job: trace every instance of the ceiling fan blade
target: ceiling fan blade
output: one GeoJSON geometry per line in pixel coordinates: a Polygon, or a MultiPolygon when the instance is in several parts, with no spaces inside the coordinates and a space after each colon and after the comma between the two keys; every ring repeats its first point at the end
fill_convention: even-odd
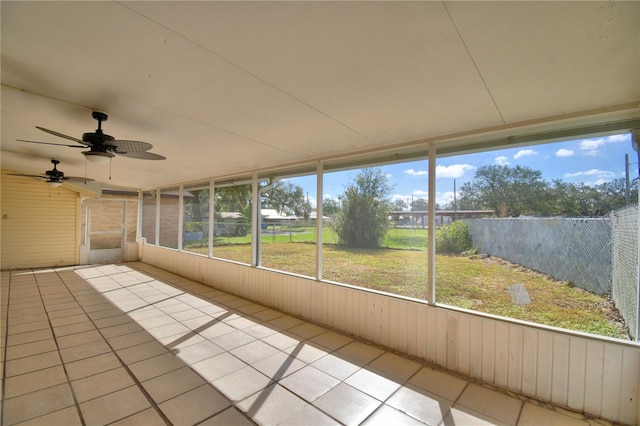
{"type": "Polygon", "coordinates": [[[73,176],[65,176],[61,179],[65,181],[80,182],[90,182],[94,181],[94,179],[81,177],[73,176]]]}
{"type": "Polygon", "coordinates": [[[128,152],[122,153],[114,150],[114,153],[125,157],[137,159],[150,160],[163,160],[167,158],[164,156],[149,152],[128,152]]]}
{"type": "Polygon", "coordinates": [[[38,129],[49,134],[63,138],[74,141],[86,146],[92,146],[91,144],[80,139],[60,133],[55,131],[38,126],[34,126],[38,129]]]}
{"type": "Polygon", "coordinates": [[[29,143],[40,144],[69,147],[76,148],[86,148],[86,146],[77,145],[73,145],[61,144],[44,142],[25,140],[17,139],[17,141],[29,143]]]}
{"type": "Polygon", "coordinates": [[[148,151],[153,148],[152,144],[146,142],[130,140],[113,140],[105,142],[105,145],[109,147],[115,147],[116,150],[114,152],[126,153],[137,152],[143,152],[148,151]]]}

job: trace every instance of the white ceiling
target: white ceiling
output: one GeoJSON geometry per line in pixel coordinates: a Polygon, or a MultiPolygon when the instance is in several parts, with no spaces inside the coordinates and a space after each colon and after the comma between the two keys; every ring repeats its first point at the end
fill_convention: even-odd
{"type": "Polygon", "coordinates": [[[87,176],[116,186],[146,188],[238,174],[387,147],[411,147],[425,141],[468,140],[522,132],[640,117],[640,2],[133,2],[1,2],[1,139],[2,169],[34,173],[50,169],[49,158],[61,159],[60,168],[70,175],[84,175],[86,161],[77,149],[15,142],[19,139],[70,143],[35,129],[37,125],[79,138],[97,127],[90,110],[102,110],[110,115],[102,129],[117,138],[149,141],[167,160],[157,162],[114,157],[109,181],[109,166],[88,165],[87,176]]]}

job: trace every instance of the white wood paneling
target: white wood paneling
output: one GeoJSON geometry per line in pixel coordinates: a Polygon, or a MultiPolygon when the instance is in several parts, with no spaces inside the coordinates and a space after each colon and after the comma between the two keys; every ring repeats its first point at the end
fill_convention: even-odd
{"type": "Polygon", "coordinates": [[[640,348],[632,343],[573,334],[565,332],[402,299],[346,286],[316,281],[311,279],[157,247],[144,245],[142,250],[144,262],[181,274],[187,278],[203,281],[213,287],[343,331],[438,364],[444,367],[519,393],[626,424],[636,424],[638,420],[638,399],[640,375],[640,348]]]}

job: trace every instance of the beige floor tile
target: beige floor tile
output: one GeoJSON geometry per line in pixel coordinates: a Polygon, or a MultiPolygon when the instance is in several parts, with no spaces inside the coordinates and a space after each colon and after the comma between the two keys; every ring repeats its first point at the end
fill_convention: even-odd
{"type": "Polygon", "coordinates": [[[475,384],[470,384],[464,391],[456,403],[456,407],[462,410],[462,406],[468,408],[476,412],[498,420],[508,424],[515,424],[522,406],[523,402],[504,394],[480,386],[475,384]]]}
{"type": "Polygon", "coordinates": [[[68,382],[60,385],[48,388],[35,392],[4,400],[3,424],[10,425],[32,419],[56,412],[67,407],[72,407],[74,403],[73,397],[68,382]]]}
{"type": "Polygon", "coordinates": [[[313,337],[310,341],[328,349],[333,351],[338,349],[354,341],[354,339],[342,334],[338,333],[334,331],[327,331],[323,333],[313,337]]]}
{"type": "Polygon", "coordinates": [[[8,315],[8,323],[7,321],[9,327],[18,325],[28,323],[39,321],[45,321],[49,318],[44,310],[43,311],[35,314],[29,314],[22,312],[13,313],[8,315]]]}
{"type": "Polygon", "coordinates": [[[338,426],[341,424],[330,417],[312,405],[308,405],[293,413],[278,424],[280,426],[298,426],[302,425],[309,426],[331,426],[333,425],[338,426]]]}
{"type": "Polygon", "coordinates": [[[374,370],[371,370],[367,367],[358,371],[343,382],[381,401],[385,401],[390,396],[401,386],[401,382],[397,382],[387,378],[374,370]]]}
{"type": "Polygon", "coordinates": [[[123,314],[123,311],[109,303],[103,305],[102,303],[103,309],[96,311],[91,312],[87,311],[87,315],[94,321],[108,318],[115,316],[119,316],[123,314]]]}
{"type": "Polygon", "coordinates": [[[95,425],[108,424],[127,417],[151,407],[144,395],[137,386],[132,386],[121,390],[80,404],[80,408],[87,425],[95,425]]]}
{"type": "Polygon", "coordinates": [[[85,358],[87,358],[106,353],[111,351],[111,349],[105,340],[97,340],[88,343],[59,350],[65,363],[76,361],[85,358]]]}
{"type": "Polygon", "coordinates": [[[257,312],[251,315],[255,318],[262,322],[267,322],[272,321],[278,318],[285,316],[285,314],[279,311],[278,311],[271,309],[265,309],[267,310],[257,312]]]}
{"type": "Polygon", "coordinates": [[[156,356],[145,360],[134,363],[129,365],[129,368],[139,381],[145,381],[150,379],[181,368],[185,366],[184,362],[183,362],[173,354],[169,352],[165,354],[156,356]]]}
{"type": "Polygon", "coordinates": [[[142,411],[110,424],[110,426],[165,426],[166,424],[162,417],[153,408],[149,408],[142,411]]]}
{"type": "Polygon", "coordinates": [[[267,337],[273,334],[277,333],[277,331],[261,324],[258,324],[247,328],[242,331],[253,336],[258,339],[262,339],[267,337]]]}
{"type": "Polygon", "coordinates": [[[468,384],[468,382],[462,379],[435,369],[428,367],[423,367],[409,380],[409,384],[419,387],[444,398],[453,401],[457,400],[460,395],[468,384]]]}
{"type": "Polygon", "coordinates": [[[364,365],[368,364],[385,353],[385,351],[377,347],[357,341],[355,341],[339,349],[335,354],[338,355],[343,356],[363,366],[364,365]]]}
{"type": "Polygon", "coordinates": [[[328,331],[325,327],[323,327],[307,322],[291,328],[287,330],[290,333],[294,334],[303,338],[304,340],[309,339],[328,331]]]}
{"type": "Polygon", "coordinates": [[[128,315],[122,314],[118,314],[120,315],[116,315],[108,317],[95,320],[94,321],[95,326],[101,329],[102,328],[110,327],[112,326],[125,324],[129,323],[134,322],[128,315]]]}
{"type": "Polygon", "coordinates": [[[56,342],[53,338],[40,341],[13,346],[11,346],[6,348],[6,359],[9,360],[17,359],[57,350],[56,342]]]}
{"type": "Polygon", "coordinates": [[[302,338],[298,336],[290,334],[283,332],[277,332],[262,339],[264,342],[281,350],[285,350],[294,347],[298,345],[302,342],[302,338]]]}
{"type": "MultiPolygon", "coordinates": [[[[53,338],[53,334],[51,328],[39,330],[16,334],[9,334],[7,338],[7,346],[13,346],[45,340],[53,338]]],[[[9,330],[11,327],[9,325],[9,330]]]]}
{"type": "Polygon", "coordinates": [[[417,372],[422,366],[421,364],[404,357],[386,351],[384,354],[370,363],[369,366],[384,373],[387,377],[400,382],[403,382],[407,380],[417,372]]]}
{"type": "Polygon", "coordinates": [[[379,426],[395,425],[424,426],[425,424],[410,416],[387,405],[383,405],[367,418],[362,424],[364,426],[368,426],[381,425],[379,426]]]}
{"type": "Polygon", "coordinates": [[[534,405],[530,403],[525,403],[519,418],[518,426],[537,426],[542,425],[551,426],[555,425],[560,426],[586,426],[590,423],[573,417],[571,417],[556,411],[542,407],[534,405]]]}
{"type": "Polygon", "coordinates": [[[138,325],[134,323],[128,323],[104,328],[101,329],[101,333],[103,334],[105,338],[110,338],[114,337],[121,336],[132,333],[141,331],[144,329],[138,325]]]}
{"type": "Polygon", "coordinates": [[[205,328],[199,327],[197,332],[206,339],[211,339],[236,331],[234,328],[222,322],[218,321],[209,325],[205,328]]]}
{"type": "Polygon", "coordinates": [[[184,367],[141,383],[143,386],[156,403],[160,403],[186,392],[194,389],[206,383],[204,379],[187,367],[184,367]]]}
{"type": "Polygon", "coordinates": [[[195,424],[222,411],[230,406],[230,402],[209,385],[204,385],[167,401],[158,406],[161,410],[174,425],[190,425],[195,424]]]}
{"type": "Polygon", "coordinates": [[[130,364],[150,358],[163,354],[168,353],[168,351],[164,346],[153,340],[139,345],[127,347],[127,348],[115,351],[124,363],[130,364]]]}
{"type": "Polygon", "coordinates": [[[295,358],[308,364],[313,362],[329,354],[330,350],[323,348],[318,345],[314,344],[310,344],[308,340],[299,344],[293,347],[283,350],[283,352],[287,353],[295,358]]]}
{"type": "MultiPolygon", "coordinates": [[[[514,424],[505,423],[498,420],[469,409],[465,407],[460,406],[457,408],[454,406],[446,416],[441,426],[458,426],[462,425],[485,426],[506,426],[514,424]]],[[[540,426],[547,426],[545,425],[537,425],[540,426]]]]}
{"type": "Polygon", "coordinates": [[[236,348],[230,351],[232,354],[248,364],[252,364],[280,352],[279,350],[261,341],[252,341],[252,342],[236,348]]]}
{"type": "Polygon", "coordinates": [[[308,365],[303,362],[282,352],[280,352],[252,364],[253,367],[273,380],[277,381],[302,368],[308,365]]]}
{"type": "Polygon", "coordinates": [[[191,330],[197,332],[203,331],[205,330],[219,321],[208,315],[200,316],[195,318],[183,320],[179,322],[191,330]]]}
{"type": "Polygon", "coordinates": [[[307,366],[282,379],[279,384],[309,402],[315,401],[318,398],[340,383],[339,380],[311,366],[307,366]]]}
{"type": "Polygon", "coordinates": [[[19,426],[38,426],[49,425],[54,426],[58,425],[71,426],[81,426],[82,424],[81,420],[78,414],[78,411],[74,405],[73,407],[68,407],[61,410],[32,419],[25,422],[19,423],[19,426]]]}
{"type": "Polygon", "coordinates": [[[272,382],[269,378],[251,367],[246,366],[227,375],[213,381],[212,384],[229,399],[236,402],[246,398],[255,393],[269,386],[272,382]]]}
{"type": "Polygon", "coordinates": [[[312,363],[311,365],[320,370],[340,380],[344,380],[346,379],[360,369],[360,366],[350,360],[344,359],[343,357],[339,357],[333,354],[330,354],[312,363]]]}
{"type": "Polygon", "coordinates": [[[72,324],[79,323],[90,320],[86,314],[78,314],[80,315],[75,315],[64,317],[59,318],[51,319],[51,324],[55,327],[72,324]]]}
{"type": "Polygon", "coordinates": [[[217,379],[247,366],[247,364],[228,353],[225,352],[191,365],[192,368],[208,381],[211,382],[217,379]]]}
{"type": "Polygon", "coordinates": [[[199,426],[252,426],[255,424],[251,421],[244,415],[233,407],[231,407],[218,414],[210,418],[199,424],[199,426]]]}
{"type": "Polygon", "coordinates": [[[118,368],[70,382],[79,403],[83,402],[126,388],[134,384],[133,380],[124,368],[118,368]]]}
{"type": "Polygon", "coordinates": [[[116,350],[127,348],[133,346],[152,341],[155,339],[145,331],[138,331],[138,332],[110,338],[107,339],[110,345],[116,350]]]}
{"type": "Polygon", "coordinates": [[[58,346],[62,349],[68,348],[81,345],[85,345],[92,342],[98,341],[102,341],[103,339],[100,333],[96,330],[92,330],[67,336],[60,337],[56,339],[58,346]]]}
{"type": "Polygon", "coordinates": [[[305,321],[288,315],[284,315],[276,318],[268,322],[268,325],[280,331],[284,331],[297,326],[304,323],[305,321]]]}
{"type": "Polygon", "coordinates": [[[419,388],[415,387],[402,387],[387,400],[386,404],[409,415],[414,418],[428,424],[440,424],[451,408],[453,402],[419,388]]]}
{"type": "Polygon", "coordinates": [[[139,319],[135,320],[136,323],[147,330],[158,327],[173,324],[179,324],[174,318],[167,314],[162,315],[144,319],[139,319]]]}
{"type": "Polygon", "coordinates": [[[197,318],[208,317],[204,313],[196,309],[190,308],[190,309],[183,311],[172,313],[170,314],[173,319],[180,322],[197,318]]]}
{"type": "Polygon", "coordinates": [[[277,384],[273,384],[257,393],[245,399],[236,405],[258,424],[268,425],[277,424],[301,410],[308,405],[305,401],[277,384]]]}
{"type": "Polygon", "coordinates": [[[84,321],[81,322],[54,327],[54,331],[56,338],[88,331],[96,329],[91,321],[84,321]]]}
{"type": "Polygon", "coordinates": [[[18,334],[22,333],[48,329],[50,328],[49,321],[45,320],[31,322],[15,325],[8,327],[7,332],[10,335],[18,334]]]}
{"type": "Polygon", "coordinates": [[[204,340],[203,341],[184,347],[175,347],[175,345],[171,345],[167,346],[175,355],[187,364],[192,364],[212,357],[224,352],[224,350],[210,341],[204,340]]]}
{"type": "Polygon", "coordinates": [[[348,385],[341,383],[326,393],[315,401],[314,405],[346,425],[356,425],[363,421],[381,405],[381,402],[348,385]]]}
{"type": "Polygon", "coordinates": [[[18,359],[6,361],[5,370],[6,368],[6,377],[10,377],[38,370],[62,364],[58,351],[51,351],[48,352],[18,359]]]}
{"type": "Polygon", "coordinates": [[[229,351],[257,340],[256,338],[242,331],[236,330],[236,331],[212,338],[210,340],[217,345],[224,349],[229,351]]]}
{"type": "Polygon", "coordinates": [[[65,364],[65,367],[70,380],[75,380],[118,368],[122,366],[121,362],[118,359],[111,351],[107,353],[65,364]]]}
{"type": "Polygon", "coordinates": [[[4,395],[6,399],[26,394],[68,382],[62,365],[52,367],[12,377],[5,379],[4,395]]]}

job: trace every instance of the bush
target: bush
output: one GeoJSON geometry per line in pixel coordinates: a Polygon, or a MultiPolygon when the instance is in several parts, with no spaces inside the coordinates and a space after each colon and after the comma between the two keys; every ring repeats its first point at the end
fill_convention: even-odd
{"type": "Polygon", "coordinates": [[[472,248],[472,240],[465,222],[460,221],[456,221],[448,225],[443,226],[437,229],[436,234],[436,250],[438,253],[459,254],[472,248]]]}

